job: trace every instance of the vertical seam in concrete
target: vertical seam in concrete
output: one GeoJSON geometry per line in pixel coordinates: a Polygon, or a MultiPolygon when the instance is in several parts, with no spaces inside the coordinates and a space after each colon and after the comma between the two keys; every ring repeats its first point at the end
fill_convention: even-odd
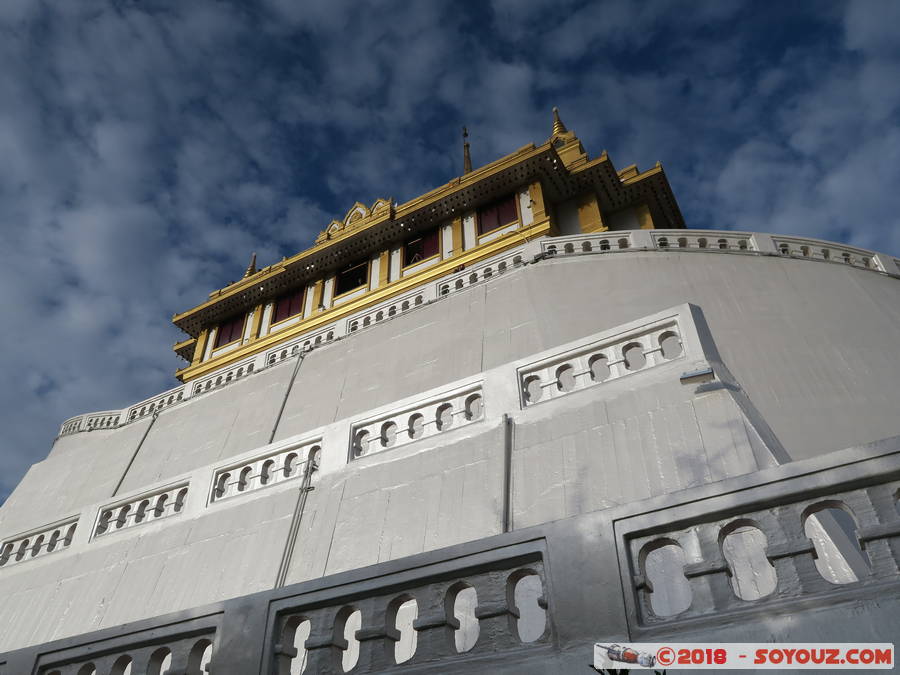
{"type": "Polygon", "coordinates": [[[147,427],[132,455],[116,486],[113,491],[111,497],[115,497],[116,496],[137,456],[137,455],[154,424],[159,415],[157,410],[153,415],[150,422],[147,427]]]}
{"type": "Polygon", "coordinates": [[[289,396],[292,390],[294,382],[298,373],[301,364],[304,358],[304,352],[301,351],[299,355],[287,387],[269,438],[267,443],[272,443],[273,441],[289,396]]]}
{"type": "Polygon", "coordinates": [[[709,455],[707,449],[706,442],[704,438],[697,410],[692,398],[689,401],[693,415],[693,420],[697,430],[697,434],[700,441],[703,454],[705,461],[703,484],[715,482],[712,476],[712,469],[709,455]]]}
{"type": "MultiPolygon", "coordinates": [[[[485,372],[485,349],[486,331],[482,330],[482,338],[480,360],[480,372],[485,372]]],[[[487,284],[484,284],[482,306],[482,325],[484,325],[484,318],[487,314],[487,284]]]]}
{"type": "Polygon", "coordinates": [[[342,490],[338,505],[337,513],[335,517],[335,522],[332,528],[332,534],[329,543],[328,550],[326,554],[325,563],[322,573],[323,576],[327,575],[327,570],[337,525],[343,503],[344,495],[347,481],[345,480],[342,484],[342,490]]]}

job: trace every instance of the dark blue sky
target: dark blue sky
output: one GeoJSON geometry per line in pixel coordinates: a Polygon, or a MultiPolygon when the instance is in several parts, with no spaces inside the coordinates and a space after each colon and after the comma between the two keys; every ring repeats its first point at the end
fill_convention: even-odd
{"type": "Polygon", "coordinates": [[[461,171],[459,127],[468,125],[476,165],[548,137],[553,104],[594,157],[606,148],[617,166],[664,164],[689,226],[786,232],[828,238],[900,255],[900,51],[898,2],[576,2],[556,0],[494,0],[490,2],[372,2],[268,0],[259,3],[167,0],[54,2],[3,0],[0,7],[0,220],[3,236],[0,301],[3,312],[0,501],[32,463],[43,458],[62,419],[86,411],[120,408],[171,386],[178,361],[169,348],[180,337],[168,319],[241,274],[252,250],[264,265],[309,246],[316,233],[356,202],[391,196],[402,202],[451,179],[461,171]]]}

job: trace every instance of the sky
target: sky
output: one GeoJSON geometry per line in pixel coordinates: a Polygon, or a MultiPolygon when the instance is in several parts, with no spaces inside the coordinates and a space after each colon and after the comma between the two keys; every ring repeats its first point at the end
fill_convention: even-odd
{"type": "Polygon", "coordinates": [[[4,321],[0,333],[0,503],[32,463],[43,460],[63,419],[85,412],[120,408],[176,385],[173,374],[182,364],[170,347],[183,336],[170,322],[171,315],[201,303],[209,292],[239,278],[254,250],[263,266],[307,248],[317,233],[359,201],[369,204],[381,196],[406,201],[461,174],[460,127],[467,125],[476,167],[550,135],[552,105],[594,158],[605,148],[618,168],[662,161],[689,227],[805,234],[900,255],[900,1],[806,2],[506,0],[409,2],[146,0],[1,0],[0,7],[0,308],[4,321]]]}

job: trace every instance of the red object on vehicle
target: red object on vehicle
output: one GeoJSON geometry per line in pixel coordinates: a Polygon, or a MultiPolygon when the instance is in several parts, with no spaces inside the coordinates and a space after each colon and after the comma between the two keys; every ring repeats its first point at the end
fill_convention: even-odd
{"type": "Polygon", "coordinates": [[[622,661],[629,663],[637,663],[639,654],[636,650],[629,648],[625,648],[622,653],[622,661]]]}

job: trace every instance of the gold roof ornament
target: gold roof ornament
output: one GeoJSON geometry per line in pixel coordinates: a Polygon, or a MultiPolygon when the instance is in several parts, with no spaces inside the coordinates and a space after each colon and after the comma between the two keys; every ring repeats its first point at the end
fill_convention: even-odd
{"type": "Polygon", "coordinates": [[[553,117],[553,123],[552,132],[551,136],[554,136],[567,133],[568,130],[560,118],[558,109],[555,105],[552,109],[553,117]]]}
{"type": "Polygon", "coordinates": [[[253,252],[251,256],[250,262],[243,276],[245,278],[246,278],[254,274],[258,271],[256,265],[256,258],[257,260],[256,252],[253,252]]]}
{"type": "Polygon", "coordinates": [[[342,221],[334,220],[318,235],[315,241],[316,245],[322,244],[333,239],[340,237],[377,222],[389,221],[393,216],[393,210],[394,206],[392,198],[385,199],[381,198],[375,201],[372,206],[368,207],[360,202],[356,202],[347,213],[342,221]]]}
{"type": "Polygon", "coordinates": [[[472,172],[472,165],[470,153],[470,147],[468,141],[468,134],[467,129],[464,125],[463,130],[463,143],[464,165],[463,175],[472,172]]]}

